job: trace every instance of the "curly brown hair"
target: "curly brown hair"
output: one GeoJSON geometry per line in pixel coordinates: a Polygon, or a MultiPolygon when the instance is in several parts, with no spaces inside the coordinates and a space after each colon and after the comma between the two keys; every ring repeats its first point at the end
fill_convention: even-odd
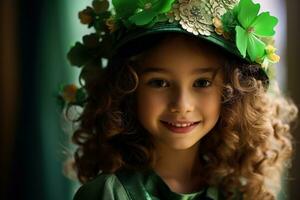
{"type": "MultiPolygon", "coordinates": [[[[223,70],[224,74],[223,99],[220,117],[216,125],[211,132],[201,139],[199,147],[199,154],[203,168],[202,176],[206,184],[220,187],[229,200],[235,191],[240,191],[245,199],[275,199],[280,187],[282,173],[292,155],[292,137],[290,133],[291,122],[296,118],[297,109],[293,102],[278,92],[267,93],[268,81],[257,65],[251,65],[228,54],[228,61],[223,70]]],[[[139,83],[138,73],[131,64],[133,55],[141,55],[159,43],[165,37],[148,42],[148,47],[136,47],[131,51],[125,47],[123,53],[118,54],[118,59],[111,59],[108,66],[102,72],[95,75],[94,71],[90,72],[93,79],[85,82],[85,86],[88,96],[83,112],[79,118],[80,126],[74,133],[72,138],[77,147],[74,166],[79,180],[83,183],[95,177],[99,172],[112,173],[121,168],[128,168],[138,170],[151,168],[155,162],[154,147],[151,136],[139,123],[136,116],[135,91],[139,83]]],[[[84,77],[90,77],[86,73],[84,77]]]]}

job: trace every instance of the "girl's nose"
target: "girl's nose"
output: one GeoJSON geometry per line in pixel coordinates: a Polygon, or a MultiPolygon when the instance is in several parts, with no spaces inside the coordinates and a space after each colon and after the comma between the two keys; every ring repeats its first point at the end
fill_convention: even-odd
{"type": "Polygon", "coordinates": [[[176,89],[178,90],[174,91],[171,97],[170,106],[170,111],[173,113],[179,113],[183,114],[186,113],[191,112],[194,110],[193,97],[192,93],[186,89],[176,89]]]}

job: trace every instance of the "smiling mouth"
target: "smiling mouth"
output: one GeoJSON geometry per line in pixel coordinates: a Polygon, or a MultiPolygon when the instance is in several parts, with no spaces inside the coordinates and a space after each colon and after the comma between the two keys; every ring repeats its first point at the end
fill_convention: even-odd
{"type": "Polygon", "coordinates": [[[181,128],[190,127],[199,123],[200,123],[200,121],[196,122],[188,122],[176,123],[164,121],[160,121],[163,123],[169,126],[172,126],[177,128],[181,128]]]}
{"type": "Polygon", "coordinates": [[[190,132],[195,128],[196,128],[201,121],[195,122],[187,122],[175,123],[171,122],[161,121],[164,126],[170,131],[173,133],[178,134],[186,134],[190,132]]]}

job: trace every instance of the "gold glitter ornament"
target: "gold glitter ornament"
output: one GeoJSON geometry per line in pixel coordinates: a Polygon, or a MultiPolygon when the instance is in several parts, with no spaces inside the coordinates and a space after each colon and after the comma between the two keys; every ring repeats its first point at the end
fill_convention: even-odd
{"type": "Polygon", "coordinates": [[[174,21],[178,21],[181,26],[186,30],[196,35],[200,35],[199,34],[207,36],[211,35],[211,33],[215,31],[215,27],[213,25],[213,20],[215,17],[220,18],[225,12],[226,14],[227,9],[234,7],[238,0],[180,0],[173,5],[171,12],[167,15],[169,19],[169,22],[173,23],[174,21]]]}

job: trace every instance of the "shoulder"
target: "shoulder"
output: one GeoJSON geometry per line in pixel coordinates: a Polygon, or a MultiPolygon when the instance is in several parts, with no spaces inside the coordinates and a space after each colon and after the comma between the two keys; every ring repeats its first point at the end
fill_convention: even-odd
{"type": "Polygon", "coordinates": [[[86,183],[79,188],[75,195],[73,200],[87,200],[85,199],[94,200],[103,200],[101,199],[110,200],[118,200],[122,198],[122,199],[126,200],[125,196],[128,196],[124,188],[119,180],[115,174],[100,174],[92,180],[86,183]]]}

